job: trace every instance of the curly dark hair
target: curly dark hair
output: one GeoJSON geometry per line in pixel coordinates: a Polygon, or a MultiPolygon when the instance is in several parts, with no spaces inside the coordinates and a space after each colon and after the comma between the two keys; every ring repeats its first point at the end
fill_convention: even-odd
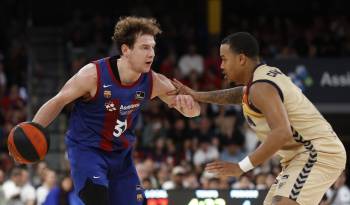
{"type": "Polygon", "coordinates": [[[153,18],[149,18],[130,16],[128,17],[121,17],[117,23],[116,24],[114,29],[114,33],[112,37],[112,39],[117,45],[119,52],[122,53],[121,50],[121,46],[125,43],[128,47],[132,48],[135,42],[137,37],[144,34],[148,34],[154,36],[154,37],[162,32],[159,25],[155,19],[153,18]]]}

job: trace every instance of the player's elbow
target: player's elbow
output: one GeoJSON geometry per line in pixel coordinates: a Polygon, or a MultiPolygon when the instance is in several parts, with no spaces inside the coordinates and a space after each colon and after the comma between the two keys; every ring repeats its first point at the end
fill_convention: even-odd
{"type": "Polygon", "coordinates": [[[287,127],[283,127],[279,128],[279,131],[278,132],[281,138],[283,144],[284,143],[285,143],[291,139],[292,139],[293,136],[291,128],[286,126],[287,127]]]}

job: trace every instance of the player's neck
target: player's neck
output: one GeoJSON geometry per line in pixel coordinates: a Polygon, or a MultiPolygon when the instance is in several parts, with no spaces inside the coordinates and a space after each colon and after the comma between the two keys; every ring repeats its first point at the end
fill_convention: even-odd
{"type": "Polygon", "coordinates": [[[248,63],[247,67],[248,67],[246,75],[244,81],[246,82],[243,84],[247,85],[252,79],[254,74],[254,72],[256,69],[261,63],[262,62],[258,59],[256,60],[250,60],[248,63]]]}
{"type": "Polygon", "coordinates": [[[137,71],[133,70],[130,64],[126,58],[124,57],[122,57],[118,59],[117,63],[117,67],[121,83],[124,85],[128,85],[132,84],[138,80],[141,74],[140,72],[135,72],[137,71]]]}

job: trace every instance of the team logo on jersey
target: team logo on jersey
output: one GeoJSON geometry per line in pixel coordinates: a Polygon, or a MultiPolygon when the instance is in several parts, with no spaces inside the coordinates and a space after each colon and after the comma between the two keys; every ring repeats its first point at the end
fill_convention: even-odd
{"type": "Polygon", "coordinates": [[[112,112],[117,110],[116,106],[115,105],[112,101],[109,101],[105,103],[105,106],[106,110],[112,112]]]}
{"type": "Polygon", "coordinates": [[[135,98],[135,99],[139,100],[143,100],[145,97],[145,92],[141,91],[136,91],[135,98]]]}
{"type": "Polygon", "coordinates": [[[123,115],[127,115],[134,111],[136,109],[140,106],[140,103],[136,103],[136,104],[125,105],[121,105],[120,108],[120,114],[123,115]]]}
{"type": "Polygon", "coordinates": [[[104,93],[104,97],[108,99],[111,98],[112,94],[110,90],[105,90],[104,93]]]}

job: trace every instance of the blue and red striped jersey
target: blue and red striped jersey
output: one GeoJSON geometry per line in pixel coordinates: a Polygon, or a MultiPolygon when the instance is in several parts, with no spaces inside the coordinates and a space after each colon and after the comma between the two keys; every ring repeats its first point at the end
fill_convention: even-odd
{"type": "Polygon", "coordinates": [[[152,90],[152,71],[141,74],[138,80],[131,85],[126,86],[121,84],[114,74],[111,67],[116,66],[117,57],[108,57],[93,62],[96,66],[98,79],[96,95],[91,100],[87,101],[80,99],[76,101],[70,117],[69,127],[67,134],[66,141],[69,146],[72,143],[80,145],[99,148],[106,151],[122,150],[131,147],[136,138],[133,132],[141,107],[150,99],[152,90]]]}

